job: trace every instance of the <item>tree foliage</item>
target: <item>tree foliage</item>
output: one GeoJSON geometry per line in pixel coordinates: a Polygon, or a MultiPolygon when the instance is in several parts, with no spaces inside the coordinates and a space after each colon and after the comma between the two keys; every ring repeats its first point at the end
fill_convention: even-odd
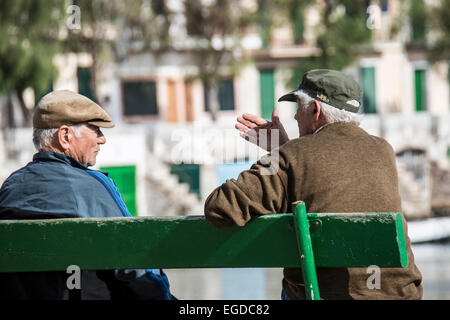
{"type": "Polygon", "coordinates": [[[295,44],[303,44],[307,10],[314,6],[319,10],[320,16],[319,22],[314,30],[315,36],[315,44],[320,54],[299,59],[298,63],[294,70],[293,76],[289,82],[290,86],[298,84],[298,80],[306,71],[319,68],[342,69],[350,65],[358,56],[358,49],[363,45],[371,42],[371,32],[366,26],[366,17],[367,1],[361,0],[330,0],[318,1],[296,0],[278,0],[274,1],[258,0],[258,17],[255,21],[259,28],[264,48],[269,47],[273,28],[283,24],[290,24],[295,44]]]}
{"type": "Polygon", "coordinates": [[[97,94],[98,88],[98,72],[103,67],[105,62],[120,62],[130,56],[151,51],[155,53],[162,52],[170,46],[169,28],[171,15],[164,0],[129,0],[125,1],[117,0],[77,0],[73,3],[80,8],[81,16],[81,28],[77,30],[70,30],[62,43],[65,52],[87,53],[92,57],[92,63],[89,68],[91,93],[93,99],[98,100],[97,94]]]}
{"type": "Polygon", "coordinates": [[[246,30],[253,22],[253,18],[252,11],[244,6],[240,0],[218,0],[212,1],[208,4],[200,0],[184,0],[184,13],[186,20],[186,25],[187,35],[193,39],[195,44],[190,49],[190,53],[198,69],[198,76],[207,90],[206,98],[213,120],[217,118],[218,105],[217,104],[217,85],[221,75],[220,67],[228,66],[228,72],[232,74],[236,72],[241,64],[245,59],[242,54],[243,52],[241,44],[242,37],[246,30]]]}
{"type": "Polygon", "coordinates": [[[30,122],[30,111],[26,106],[23,99],[23,91],[30,86],[35,92],[39,93],[46,89],[56,74],[56,70],[53,64],[53,57],[60,49],[59,44],[56,40],[59,33],[64,12],[63,1],[57,0],[16,0],[14,1],[0,1],[0,92],[7,95],[15,93],[20,103],[21,110],[26,123],[30,122]]]}
{"type": "Polygon", "coordinates": [[[325,0],[320,8],[320,22],[316,29],[316,46],[319,50],[319,55],[301,59],[298,64],[295,71],[295,76],[292,80],[293,83],[298,83],[299,74],[301,77],[307,70],[322,68],[340,70],[348,66],[358,58],[358,48],[371,41],[371,32],[365,25],[366,7],[365,1],[361,0],[352,1],[350,0],[325,0]]]}
{"type": "Polygon", "coordinates": [[[303,0],[277,0],[277,4],[280,8],[284,8],[286,16],[288,17],[288,21],[290,22],[294,39],[294,43],[298,44],[303,42],[303,38],[305,27],[306,10],[311,3],[311,1],[303,0]]]}
{"type": "Polygon", "coordinates": [[[423,41],[425,38],[425,25],[427,18],[427,11],[426,6],[424,0],[412,0],[410,3],[410,13],[409,11],[412,33],[412,41],[423,41]]]}
{"type": "MultiPolygon", "coordinates": [[[[98,74],[106,62],[120,62],[131,56],[146,53],[158,54],[173,51],[184,51],[189,50],[199,71],[199,77],[207,87],[213,88],[219,76],[219,66],[228,64],[232,73],[238,69],[236,62],[242,60],[242,52],[240,45],[242,30],[251,23],[247,10],[239,0],[216,0],[208,2],[193,0],[181,0],[182,10],[174,13],[168,6],[168,1],[162,0],[70,0],[17,0],[17,1],[0,1],[0,90],[4,93],[16,92],[18,97],[22,97],[23,90],[30,86],[38,94],[46,89],[56,74],[53,58],[57,53],[69,52],[76,53],[88,53],[92,59],[92,64],[89,68],[92,99],[97,100],[98,74]],[[184,15],[189,37],[194,39],[194,45],[188,48],[176,42],[180,14],[184,15]],[[78,6],[81,15],[79,28],[68,28],[66,22],[69,12],[66,12],[68,4],[78,6]]],[[[30,111],[23,107],[24,116],[29,119],[30,111]]]]}
{"type": "MultiPolygon", "coordinates": [[[[81,29],[77,32],[70,32],[64,42],[64,48],[70,52],[86,52],[90,54],[93,62],[90,68],[91,90],[94,96],[97,91],[97,73],[104,61],[120,62],[130,56],[148,53],[157,55],[168,52],[189,51],[193,61],[198,69],[198,76],[206,88],[214,89],[219,78],[219,68],[225,64],[231,66],[231,71],[236,65],[235,53],[239,50],[240,38],[243,30],[250,22],[246,11],[239,0],[216,0],[208,3],[200,0],[179,1],[183,9],[176,11],[168,6],[167,0],[129,0],[125,1],[117,0],[78,0],[74,3],[80,7],[82,14],[82,22],[81,29]],[[179,35],[174,32],[178,28],[180,23],[177,19],[180,15],[184,15],[187,37],[192,39],[189,46],[180,43],[179,35]]],[[[216,111],[212,106],[213,119],[216,111]]],[[[213,101],[209,105],[215,106],[213,101]]],[[[183,36],[182,42],[187,39],[183,36]]]]}
{"type": "Polygon", "coordinates": [[[440,0],[439,4],[435,7],[431,8],[429,16],[431,29],[437,33],[437,38],[434,43],[433,43],[429,52],[429,57],[432,62],[443,61],[450,60],[450,0],[440,0]]]}
{"type": "MultiPolygon", "coordinates": [[[[91,89],[95,100],[97,95],[97,75],[106,61],[119,63],[128,57],[144,53],[187,52],[198,71],[197,76],[211,92],[207,96],[214,100],[214,89],[225,65],[230,75],[234,74],[246,60],[241,40],[248,30],[259,30],[263,48],[269,48],[272,38],[272,29],[280,24],[290,23],[295,45],[304,44],[305,18],[311,5],[319,9],[320,19],[315,30],[315,45],[319,54],[299,60],[292,80],[296,85],[299,77],[307,70],[317,68],[343,69],[357,59],[361,45],[371,43],[371,32],[365,25],[367,0],[326,0],[318,1],[296,0],[255,0],[253,7],[240,0],[180,0],[176,8],[165,0],[16,0],[12,1],[0,1],[0,92],[9,95],[12,91],[20,100],[24,89],[30,87],[39,95],[57,75],[52,59],[58,52],[87,52],[93,59],[90,69],[91,89]],[[67,5],[73,3],[81,8],[81,29],[71,31],[66,27],[67,5]],[[181,24],[188,31],[181,38],[177,32],[181,24]]],[[[439,5],[431,9],[429,14],[424,12],[423,0],[413,0],[410,6],[410,22],[415,26],[420,27],[425,17],[438,36],[430,51],[432,61],[449,59],[450,53],[450,0],[440,0],[439,5]]],[[[22,109],[25,118],[29,119],[29,113],[22,100],[22,109]]],[[[211,111],[214,119],[216,110],[210,100],[211,111]]]]}

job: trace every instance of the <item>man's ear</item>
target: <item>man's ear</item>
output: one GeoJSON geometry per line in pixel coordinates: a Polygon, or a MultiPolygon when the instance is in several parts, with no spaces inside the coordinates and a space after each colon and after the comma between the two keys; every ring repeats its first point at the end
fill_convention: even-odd
{"type": "Polygon", "coordinates": [[[314,107],[313,105],[314,120],[318,121],[322,113],[321,112],[321,108],[320,103],[316,100],[313,101],[314,107]]]}
{"type": "Polygon", "coordinates": [[[73,138],[73,135],[69,127],[65,125],[62,125],[59,129],[57,133],[57,137],[58,143],[63,150],[64,151],[68,150],[70,146],[70,143],[73,138]]]}

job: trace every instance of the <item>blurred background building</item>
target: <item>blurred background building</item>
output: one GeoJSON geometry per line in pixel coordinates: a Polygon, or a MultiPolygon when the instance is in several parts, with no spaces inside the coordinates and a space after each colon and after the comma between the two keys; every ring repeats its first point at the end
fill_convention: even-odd
{"type": "MultiPolygon", "coordinates": [[[[275,101],[284,93],[297,87],[305,71],[315,68],[327,68],[341,70],[354,77],[364,90],[362,127],[372,134],[385,138],[393,147],[397,155],[400,187],[404,212],[410,222],[450,215],[450,209],[450,7],[450,0],[316,0],[151,0],[45,0],[2,0],[0,4],[0,181],[31,160],[34,150],[31,140],[31,116],[34,106],[41,97],[52,90],[67,89],[83,94],[99,103],[112,117],[117,127],[104,131],[107,141],[98,158],[96,168],[109,171],[120,189],[131,212],[139,216],[202,215],[204,201],[210,192],[227,179],[234,178],[265,153],[243,140],[234,128],[236,117],[244,113],[257,114],[269,120],[274,106],[279,106],[280,117],[292,139],[299,135],[294,117],[296,104],[275,101]]],[[[281,270],[246,270],[170,271],[182,298],[241,299],[279,298],[281,270]],[[189,288],[200,277],[207,287],[199,291],[189,288]],[[246,291],[241,286],[253,287],[246,291]]],[[[450,298],[449,287],[445,297],[450,298]]]]}

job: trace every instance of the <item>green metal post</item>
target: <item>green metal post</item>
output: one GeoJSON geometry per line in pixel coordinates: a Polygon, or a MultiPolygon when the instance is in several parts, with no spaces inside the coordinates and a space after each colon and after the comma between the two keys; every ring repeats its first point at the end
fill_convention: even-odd
{"type": "Polygon", "coordinates": [[[306,211],[305,205],[303,201],[297,201],[292,204],[294,215],[294,228],[296,233],[298,246],[299,247],[301,262],[301,267],[305,289],[306,298],[309,300],[320,300],[319,290],[316,272],[315,263],[310,233],[310,227],[306,211]]]}

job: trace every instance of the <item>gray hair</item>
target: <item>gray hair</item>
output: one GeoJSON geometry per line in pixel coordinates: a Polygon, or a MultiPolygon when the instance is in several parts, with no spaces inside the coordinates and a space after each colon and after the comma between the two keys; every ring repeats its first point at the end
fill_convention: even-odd
{"type": "MultiPolygon", "coordinates": [[[[353,123],[359,126],[362,120],[363,116],[362,114],[358,114],[337,108],[330,105],[321,101],[317,101],[321,104],[321,111],[328,123],[342,122],[346,122],[353,123]]],[[[312,98],[306,93],[302,90],[300,90],[295,92],[295,93],[299,98],[307,109],[315,99],[312,98]]]]}
{"type": "MultiPolygon", "coordinates": [[[[41,151],[46,148],[51,146],[56,135],[59,129],[60,128],[41,129],[33,128],[33,135],[32,140],[35,147],[37,151],[41,151]]],[[[81,129],[87,124],[83,123],[73,125],[68,127],[73,131],[75,136],[78,138],[81,136],[81,129]]]]}

